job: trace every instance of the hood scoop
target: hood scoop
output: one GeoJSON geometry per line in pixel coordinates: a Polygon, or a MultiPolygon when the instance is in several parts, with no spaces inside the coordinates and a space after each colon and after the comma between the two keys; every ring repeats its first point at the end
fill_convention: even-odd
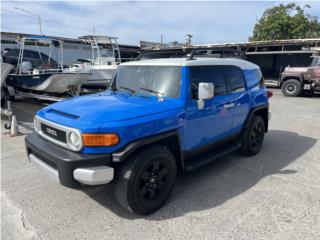
{"type": "Polygon", "coordinates": [[[53,109],[51,109],[47,112],[51,113],[55,113],[59,115],[60,115],[74,119],[79,119],[77,118],[81,117],[73,114],[67,113],[59,110],[53,109]]]}

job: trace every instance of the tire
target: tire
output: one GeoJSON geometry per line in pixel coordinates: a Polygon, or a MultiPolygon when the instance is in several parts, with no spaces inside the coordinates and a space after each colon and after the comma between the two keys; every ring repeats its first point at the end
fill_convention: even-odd
{"type": "Polygon", "coordinates": [[[240,150],[243,155],[250,156],[256,155],[260,150],[264,139],[265,128],[265,124],[263,119],[262,117],[258,115],[254,115],[252,119],[251,120],[249,127],[245,129],[241,136],[241,141],[242,145],[240,149],[240,150]]]}
{"type": "Polygon", "coordinates": [[[163,147],[157,145],[153,145],[135,154],[116,170],[116,175],[114,185],[115,197],[122,207],[130,211],[140,215],[147,215],[152,213],[159,209],[168,199],[173,189],[177,173],[177,167],[175,159],[169,150],[163,147]]]}
{"type": "Polygon", "coordinates": [[[1,89],[1,107],[4,108],[4,107],[7,103],[9,101],[14,102],[15,100],[15,96],[11,96],[8,89],[9,88],[3,87],[1,89]]]}
{"type": "Polygon", "coordinates": [[[6,98],[6,94],[3,88],[1,88],[1,108],[4,108],[5,105],[7,100],[6,98]]]}
{"type": "Polygon", "coordinates": [[[289,79],[284,82],[281,87],[282,92],[285,96],[292,97],[296,97],[300,95],[302,91],[302,87],[300,82],[298,80],[294,79],[289,79]]]}

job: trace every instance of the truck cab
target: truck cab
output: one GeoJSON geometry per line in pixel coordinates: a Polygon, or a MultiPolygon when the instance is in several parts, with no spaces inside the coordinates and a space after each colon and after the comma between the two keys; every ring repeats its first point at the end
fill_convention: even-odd
{"type": "Polygon", "coordinates": [[[243,154],[250,156],[257,154],[262,146],[264,135],[268,130],[269,108],[268,98],[270,94],[264,85],[263,77],[258,66],[244,60],[228,58],[187,58],[157,59],[145,60],[120,64],[109,89],[104,92],[70,99],[47,106],[38,112],[35,117],[35,133],[26,136],[26,149],[30,161],[64,186],[77,188],[89,185],[114,184],[114,193],[120,205],[132,212],[143,215],[152,213],[161,207],[170,196],[177,174],[192,170],[218,158],[232,151],[238,150],[243,154]]]}

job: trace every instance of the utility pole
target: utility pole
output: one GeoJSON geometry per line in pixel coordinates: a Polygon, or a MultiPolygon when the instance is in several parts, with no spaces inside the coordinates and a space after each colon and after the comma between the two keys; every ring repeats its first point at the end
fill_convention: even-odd
{"type": "Polygon", "coordinates": [[[43,35],[42,29],[42,25],[41,16],[38,14],[36,14],[32,12],[26,10],[18,7],[15,7],[13,8],[24,12],[35,17],[35,15],[38,20],[39,25],[40,35],[43,35]]]}
{"type": "Polygon", "coordinates": [[[188,34],[186,35],[187,39],[186,37],[187,43],[187,47],[190,47],[191,45],[191,38],[194,37],[190,34],[188,34]]]}
{"type": "Polygon", "coordinates": [[[38,16],[39,26],[40,30],[40,34],[43,35],[42,26],[41,16],[39,14],[38,16]]]}

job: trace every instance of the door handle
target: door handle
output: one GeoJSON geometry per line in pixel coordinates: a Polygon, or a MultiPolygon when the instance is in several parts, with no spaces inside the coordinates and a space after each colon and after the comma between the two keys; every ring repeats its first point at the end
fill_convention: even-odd
{"type": "Polygon", "coordinates": [[[226,103],[228,104],[224,104],[224,109],[232,108],[236,105],[233,103],[226,103]]]}

